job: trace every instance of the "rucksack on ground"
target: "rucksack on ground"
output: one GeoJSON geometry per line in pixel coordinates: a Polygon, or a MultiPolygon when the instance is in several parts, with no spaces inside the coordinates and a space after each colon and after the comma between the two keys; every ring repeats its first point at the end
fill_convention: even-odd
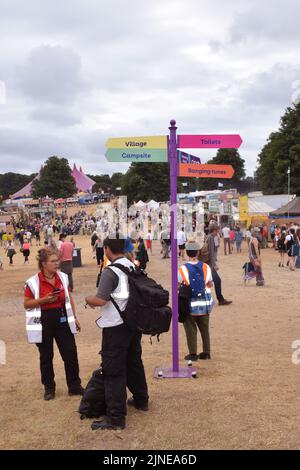
{"type": "Polygon", "coordinates": [[[151,278],[142,270],[138,268],[132,269],[128,268],[123,265],[114,262],[112,266],[115,266],[128,276],[129,292],[129,297],[127,305],[124,311],[121,311],[119,307],[112,297],[110,299],[119,313],[124,322],[131,330],[140,332],[149,335],[157,335],[169,331],[172,315],[172,309],[168,306],[169,300],[169,292],[151,278]]]}

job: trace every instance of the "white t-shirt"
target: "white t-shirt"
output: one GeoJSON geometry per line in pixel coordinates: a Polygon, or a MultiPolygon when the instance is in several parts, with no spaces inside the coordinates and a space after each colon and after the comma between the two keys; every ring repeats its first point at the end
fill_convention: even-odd
{"type": "Polygon", "coordinates": [[[184,232],[181,230],[180,229],[177,233],[177,241],[178,245],[182,245],[185,244],[186,240],[186,236],[184,232]]]}
{"type": "Polygon", "coordinates": [[[285,239],[285,243],[288,243],[290,240],[291,242],[292,236],[290,235],[291,234],[287,235],[285,239]]]}
{"type": "Polygon", "coordinates": [[[224,227],[222,230],[223,237],[226,238],[230,238],[230,229],[228,227],[224,227]]]}

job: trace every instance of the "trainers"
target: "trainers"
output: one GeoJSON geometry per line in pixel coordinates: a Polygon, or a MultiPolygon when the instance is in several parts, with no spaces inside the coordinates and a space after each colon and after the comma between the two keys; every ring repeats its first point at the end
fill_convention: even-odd
{"type": "Polygon", "coordinates": [[[68,395],[71,396],[83,396],[85,389],[81,386],[79,386],[73,389],[69,390],[68,395]]]}
{"type": "Polygon", "coordinates": [[[185,356],[184,359],[186,360],[197,361],[198,359],[198,355],[196,354],[189,354],[185,356]]]}
{"type": "Polygon", "coordinates": [[[211,359],[211,357],[209,353],[205,353],[203,352],[199,354],[198,358],[202,360],[206,360],[211,359]]]}
{"type": "Polygon", "coordinates": [[[45,390],[44,396],[44,400],[49,401],[49,400],[53,400],[55,397],[55,390],[45,390]]]}
{"type": "Polygon", "coordinates": [[[103,420],[95,421],[91,424],[91,429],[94,430],[120,430],[125,429],[125,423],[123,422],[118,422],[112,423],[106,416],[103,420]]]}
{"type": "Polygon", "coordinates": [[[136,402],[136,401],[133,396],[127,400],[127,405],[132,406],[134,406],[136,409],[144,411],[148,411],[149,408],[148,403],[149,402],[140,403],[136,402]]]}
{"type": "Polygon", "coordinates": [[[225,299],[224,299],[220,301],[219,300],[219,305],[222,306],[228,305],[232,303],[233,302],[225,299]]]}

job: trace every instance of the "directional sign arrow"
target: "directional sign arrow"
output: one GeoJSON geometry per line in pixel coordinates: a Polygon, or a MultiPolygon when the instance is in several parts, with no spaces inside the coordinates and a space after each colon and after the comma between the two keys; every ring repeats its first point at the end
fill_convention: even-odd
{"type": "Polygon", "coordinates": [[[231,135],[178,135],[178,148],[239,148],[242,143],[241,135],[231,135]]]}
{"type": "Polygon", "coordinates": [[[108,148],[105,154],[106,159],[110,162],[137,162],[141,163],[148,162],[146,163],[157,162],[168,162],[167,149],[150,149],[148,148],[144,149],[134,147],[136,148],[125,149],[123,148],[108,148]]]}
{"type": "Polygon", "coordinates": [[[110,149],[126,149],[130,150],[151,149],[167,149],[167,136],[147,136],[131,137],[127,137],[109,138],[106,142],[106,147],[110,149]]]}
{"type": "Polygon", "coordinates": [[[220,179],[224,178],[229,179],[234,175],[234,168],[230,165],[224,165],[202,164],[195,164],[179,163],[179,176],[184,177],[209,178],[215,178],[220,179]]]}

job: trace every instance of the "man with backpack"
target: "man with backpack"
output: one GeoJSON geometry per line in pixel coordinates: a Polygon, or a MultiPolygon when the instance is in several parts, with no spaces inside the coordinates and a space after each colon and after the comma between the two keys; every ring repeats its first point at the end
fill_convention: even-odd
{"type": "Polygon", "coordinates": [[[183,325],[185,330],[189,352],[185,359],[195,361],[199,359],[211,359],[210,350],[209,321],[209,314],[212,308],[213,302],[210,289],[213,284],[211,270],[207,264],[198,260],[198,256],[200,248],[199,244],[195,242],[189,242],[186,247],[189,261],[180,267],[178,274],[178,280],[180,287],[183,285],[189,287],[189,306],[183,325]],[[197,326],[201,334],[203,346],[203,352],[197,355],[197,326]]]}
{"type": "Polygon", "coordinates": [[[120,312],[124,311],[129,300],[129,287],[128,276],[120,269],[113,265],[117,264],[133,270],[136,266],[125,257],[124,250],[125,240],[121,238],[106,238],[103,243],[105,255],[112,264],[102,272],[96,296],[90,296],[86,298],[86,303],[92,307],[102,307],[101,316],[97,322],[98,326],[103,329],[102,338],[102,362],[98,377],[98,410],[104,416],[103,420],[93,422],[92,429],[125,429],[126,412],[126,385],[134,396],[128,400],[127,404],[144,411],[148,411],[148,391],[142,359],[141,333],[128,327],[121,317],[120,312]]]}

